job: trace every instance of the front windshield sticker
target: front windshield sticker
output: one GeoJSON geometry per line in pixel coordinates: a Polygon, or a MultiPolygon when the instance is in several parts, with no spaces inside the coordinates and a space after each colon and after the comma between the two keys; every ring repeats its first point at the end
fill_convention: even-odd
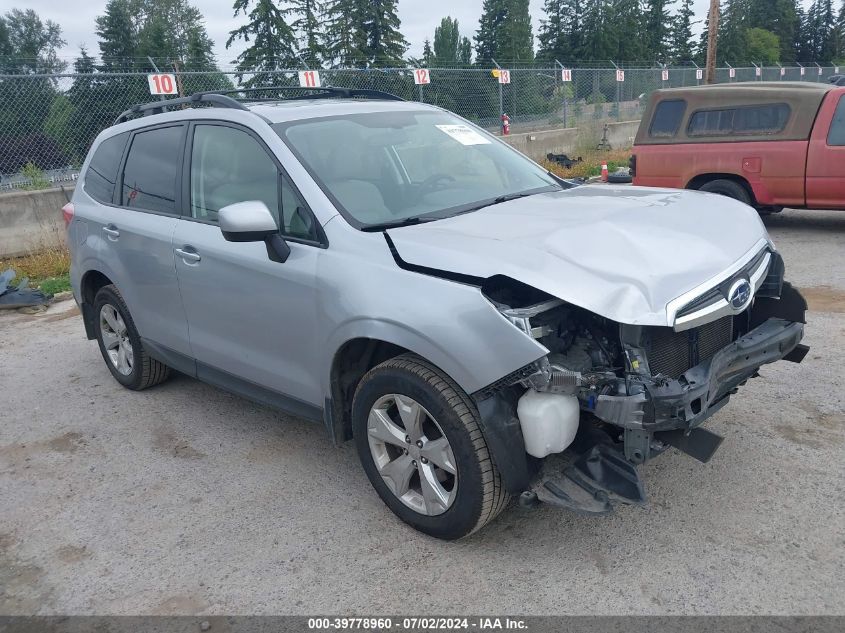
{"type": "Polygon", "coordinates": [[[490,144],[490,140],[486,138],[468,126],[459,124],[438,124],[436,127],[463,145],[468,145],[490,144]]]}

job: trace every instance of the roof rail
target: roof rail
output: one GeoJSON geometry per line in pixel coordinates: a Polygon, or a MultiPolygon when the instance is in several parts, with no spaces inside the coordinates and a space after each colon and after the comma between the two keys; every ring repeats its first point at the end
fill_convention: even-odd
{"type": "Polygon", "coordinates": [[[277,92],[299,92],[306,91],[317,94],[307,94],[289,97],[290,100],[305,99],[330,98],[335,97],[344,98],[365,97],[397,101],[405,101],[402,97],[391,93],[373,89],[363,89],[327,86],[323,87],[277,86],[258,87],[209,91],[198,94],[216,94],[220,95],[277,92]]]}
{"type": "Polygon", "coordinates": [[[167,108],[180,105],[190,105],[201,102],[211,103],[221,107],[242,110],[248,110],[248,108],[238,101],[219,92],[207,92],[203,93],[197,93],[187,97],[181,97],[173,99],[169,99],[142,104],[138,104],[123,112],[115,119],[113,125],[126,121],[134,114],[142,114],[146,115],[159,114],[165,112],[167,108]]]}
{"type": "MultiPolygon", "coordinates": [[[[249,110],[243,103],[227,95],[234,94],[264,93],[271,92],[295,92],[310,91],[306,94],[289,97],[289,100],[296,100],[330,98],[336,97],[343,98],[350,98],[361,97],[399,101],[405,100],[394,94],[372,89],[363,89],[336,87],[311,87],[305,88],[297,86],[267,86],[261,87],[208,91],[196,93],[190,96],[151,102],[144,104],[138,104],[120,114],[114,121],[114,125],[126,121],[133,115],[138,114],[148,115],[164,113],[170,107],[182,105],[192,105],[198,103],[210,103],[220,107],[243,110],[249,110]]],[[[246,99],[243,101],[266,101],[265,97],[257,99],[246,99]]]]}

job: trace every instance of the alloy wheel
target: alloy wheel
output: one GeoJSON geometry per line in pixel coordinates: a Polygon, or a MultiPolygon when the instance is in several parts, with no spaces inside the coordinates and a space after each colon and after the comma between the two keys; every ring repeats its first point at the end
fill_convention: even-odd
{"type": "Polygon", "coordinates": [[[422,405],[408,396],[397,394],[388,394],[378,399],[371,408],[368,418],[367,429],[369,446],[375,466],[390,491],[406,505],[417,512],[429,516],[441,515],[450,507],[456,497],[458,482],[458,475],[453,452],[448,440],[437,421],[422,405]]]}
{"type": "Polygon", "coordinates": [[[105,304],[101,308],[99,317],[100,321],[100,334],[104,348],[114,368],[121,374],[127,376],[131,374],[134,366],[134,353],[126,324],[119,311],[110,304],[105,304]]]}

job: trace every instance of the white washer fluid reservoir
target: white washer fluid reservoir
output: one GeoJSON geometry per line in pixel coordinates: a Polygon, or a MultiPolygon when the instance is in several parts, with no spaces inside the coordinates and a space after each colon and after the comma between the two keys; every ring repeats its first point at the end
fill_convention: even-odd
{"type": "Polygon", "coordinates": [[[570,395],[540,392],[530,389],[518,400],[517,412],[524,439],[526,453],[541,459],[552,453],[561,452],[572,443],[578,430],[580,413],[579,403],[577,397],[570,395]]]}

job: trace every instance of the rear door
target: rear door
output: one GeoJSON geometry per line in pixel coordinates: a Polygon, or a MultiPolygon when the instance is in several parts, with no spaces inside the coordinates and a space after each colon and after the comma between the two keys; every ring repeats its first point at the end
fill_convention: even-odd
{"type": "Polygon", "coordinates": [[[845,91],[837,91],[829,94],[821,107],[812,133],[808,154],[806,176],[807,206],[813,208],[845,208],[845,91]]]}
{"type": "Polygon", "coordinates": [[[181,300],[176,275],[172,239],[178,219],[181,162],[187,125],[171,124],[141,129],[133,132],[119,170],[112,203],[97,205],[96,221],[87,229],[98,236],[97,256],[104,264],[126,303],[140,335],[149,342],[183,354],[189,354],[187,322],[181,300]]]}
{"type": "Polygon", "coordinates": [[[189,134],[184,189],[186,212],[175,232],[176,268],[189,324],[192,353],[197,362],[197,377],[249,395],[253,398],[311,417],[318,417],[322,402],[318,367],[316,266],[325,243],[319,225],[299,193],[258,135],[233,123],[193,123],[189,134]],[[292,251],[285,263],[271,260],[264,242],[238,243],[225,241],[217,223],[218,210],[233,203],[259,199],[268,206],[292,251]]]}

